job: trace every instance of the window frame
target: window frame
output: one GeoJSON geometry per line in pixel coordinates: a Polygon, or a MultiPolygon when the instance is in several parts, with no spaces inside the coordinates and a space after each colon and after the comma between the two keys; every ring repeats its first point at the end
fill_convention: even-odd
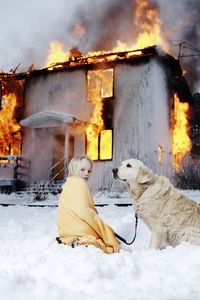
{"type": "MultiPolygon", "coordinates": [[[[92,161],[97,162],[112,161],[113,159],[113,145],[114,129],[112,128],[105,128],[107,129],[103,129],[99,132],[98,139],[98,158],[92,161]],[[100,159],[100,149],[101,135],[101,131],[103,131],[104,130],[111,130],[112,134],[112,146],[111,144],[112,150],[111,148],[112,155],[111,155],[112,157],[108,159],[100,159]]],[[[87,136],[85,133],[85,154],[88,155],[87,152],[87,136]]]]}

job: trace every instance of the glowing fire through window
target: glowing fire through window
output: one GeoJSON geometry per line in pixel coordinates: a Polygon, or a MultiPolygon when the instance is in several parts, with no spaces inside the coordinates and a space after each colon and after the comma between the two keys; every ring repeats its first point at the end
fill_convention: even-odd
{"type": "Polygon", "coordinates": [[[178,94],[174,94],[174,118],[173,139],[173,166],[175,170],[179,171],[181,167],[181,161],[185,156],[188,152],[190,152],[192,145],[191,146],[191,141],[188,135],[189,130],[189,126],[187,118],[187,113],[189,108],[189,104],[187,103],[181,103],[177,95],[178,94]]]}
{"type": "Polygon", "coordinates": [[[112,130],[102,130],[100,134],[100,159],[102,160],[111,159],[112,157],[112,130]]]}
{"type": "Polygon", "coordinates": [[[112,159],[112,130],[108,130],[104,128],[104,122],[102,118],[103,103],[103,99],[109,98],[113,96],[113,69],[107,69],[109,70],[104,70],[88,71],[87,76],[87,97],[88,101],[91,101],[94,105],[93,113],[91,118],[90,123],[86,129],[86,135],[87,139],[86,152],[89,157],[93,160],[97,160],[99,157],[101,160],[112,159]]]}

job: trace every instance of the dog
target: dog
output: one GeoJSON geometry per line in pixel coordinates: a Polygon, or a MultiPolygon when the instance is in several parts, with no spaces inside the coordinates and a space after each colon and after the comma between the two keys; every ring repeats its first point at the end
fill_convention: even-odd
{"type": "Polygon", "coordinates": [[[187,242],[191,244],[200,245],[200,206],[194,201],[181,194],[169,181],[165,176],[156,176],[142,161],[135,159],[129,159],[124,161],[120,167],[112,169],[114,178],[126,184],[128,191],[134,200],[134,207],[137,214],[147,225],[151,232],[151,238],[149,246],[151,248],[162,249],[162,245],[166,243],[174,247],[183,242],[187,242]]]}

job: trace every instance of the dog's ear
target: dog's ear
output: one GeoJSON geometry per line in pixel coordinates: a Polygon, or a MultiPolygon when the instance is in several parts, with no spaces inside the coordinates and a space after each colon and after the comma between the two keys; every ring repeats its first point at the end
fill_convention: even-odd
{"type": "Polygon", "coordinates": [[[140,184],[150,184],[152,181],[154,177],[153,172],[145,166],[141,166],[139,169],[137,178],[137,182],[140,184]]]}

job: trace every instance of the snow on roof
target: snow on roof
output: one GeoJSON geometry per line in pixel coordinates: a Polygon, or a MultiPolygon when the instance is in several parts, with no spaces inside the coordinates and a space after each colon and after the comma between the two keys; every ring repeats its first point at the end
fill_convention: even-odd
{"type": "Polygon", "coordinates": [[[51,111],[43,111],[32,115],[20,121],[20,125],[27,127],[36,128],[54,127],[58,127],[68,123],[72,123],[75,122],[76,118],[73,116],[63,113],[51,111]]]}

